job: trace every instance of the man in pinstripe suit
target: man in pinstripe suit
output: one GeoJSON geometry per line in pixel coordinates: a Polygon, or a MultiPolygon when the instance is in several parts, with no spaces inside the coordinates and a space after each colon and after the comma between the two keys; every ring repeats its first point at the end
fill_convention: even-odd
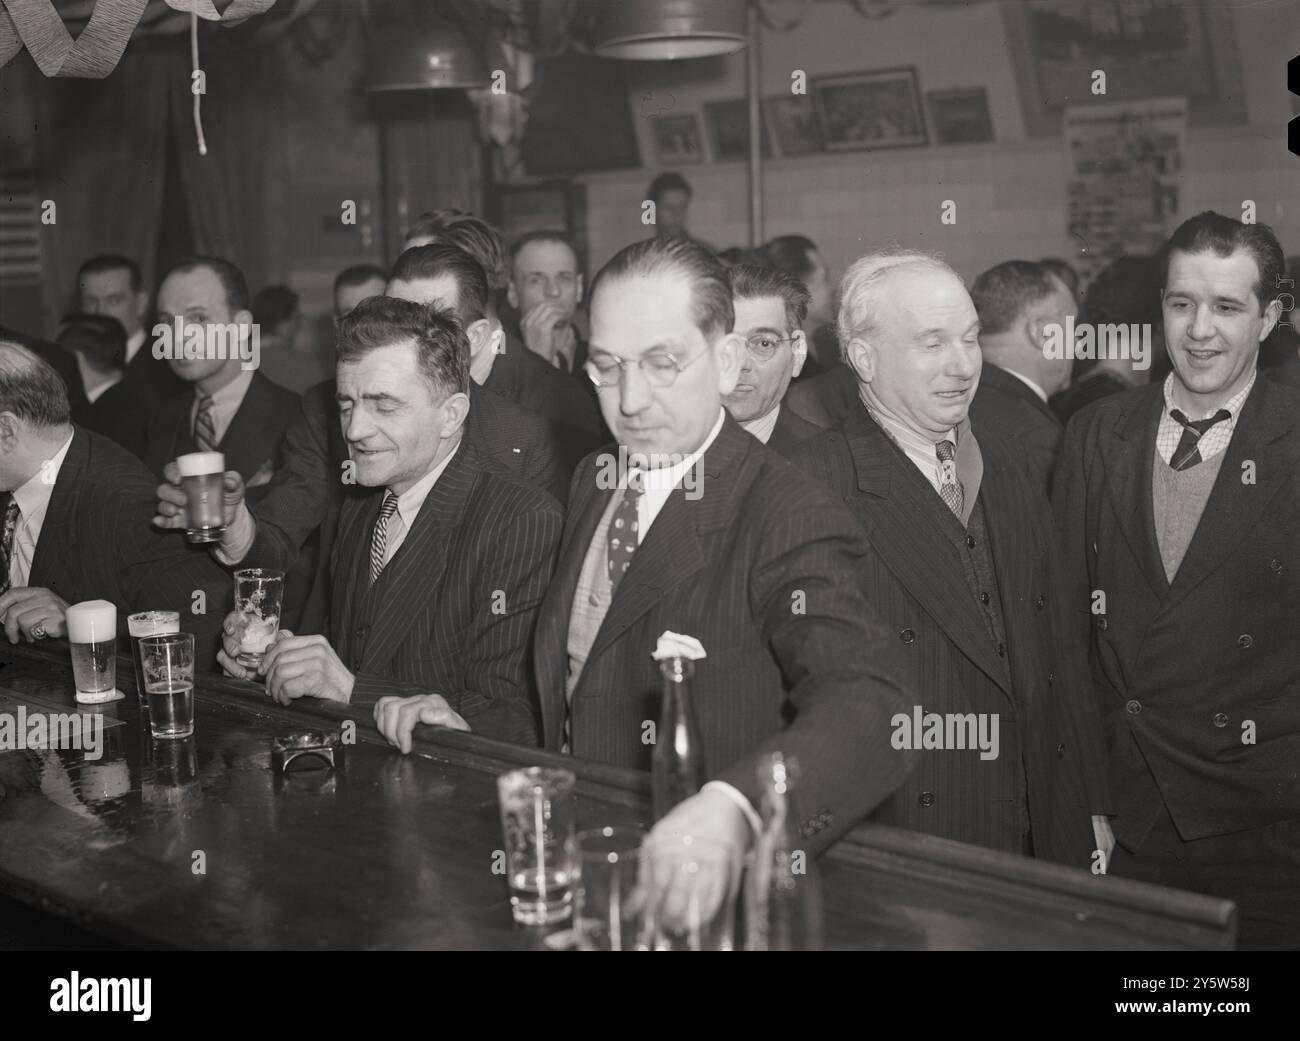
{"type": "Polygon", "coordinates": [[[1009,447],[982,429],[973,431],[967,415],[981,372],[978,315],[961,279],[941,259],[911,251],[892,251],[865,256],[850,267],[842,282],[839,335],[860,385],[860,406],[837,426],[800,445],[792,460],[823,480],[858,514],[870,546],[860,565],[870,599],[892,630],[894,645],[903,651],[918,700],[896,732],[899,746],[925,749],[912,776],[874,812],[871,819],[1014,853],[1027,853],[1101,871],[1113,845],[1108,829],[1100,731],[1079,641],[1070,639],[1047,499],[1009,447]],[[971,747],[969,720],[997,739],[988,746],[971,747]]]}
{"type": "Polygon", "coordinates": [[[539,620],[535,657],[546,747],[628,767],[649,767],[645,722],[659,716],[660,674],[651,656],[664,630],[693,636],[707,655],[695,663],[695,704],[710,782],[658,822],[656,832],[685,832],[726,842],[738,854],[749,845],[761,788],[755,766],[762,755],[778,750],[799,761],[801,822],[812,852],[824,848],[889,795],[907,773],[908,756],[889,747],[889,720],[906,701],[896,647],[878,624],[854,577],[866,543],[850,513],[732,420],[721,404],[738,379],[743,341],[737,334],[727,274],[714,256],[687,239],[651,239],[625,248],[598,274],[593,287],[589,374],[598,387],[602,412],[619,445],[585,459],[575,474],[559,563],[539,620]]]}
{"type": "MultiPolygon", "coordinates": [[[[443,725],[526,744],[536,744],[536,717],[527,653],[539,605],[550,577],[563,519],[558,503],[491,463],[462,434],[469,407],[466,335],[454,315],[387,297],[363,300],[340,324],[337,400],[358,485],[371,491],[344,501],[330,563],[333,589],[326,636],[280,635],[263,664],[269,693],[284,705],[302,696],[373,705],[379,731],[406,752],[415,723],[443,725]]],[[[233,661],[239,636],[229,618],[222,662],[231,673],[246,675],[233,661]]]]}

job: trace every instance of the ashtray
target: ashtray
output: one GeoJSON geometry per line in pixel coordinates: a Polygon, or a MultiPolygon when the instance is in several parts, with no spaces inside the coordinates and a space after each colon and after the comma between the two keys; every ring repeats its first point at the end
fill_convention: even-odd
{"type": "Polygon", "coordinates": [[[344,747],[337,734],[311,731],[292,733],[275,737],[272,742],[272,766],[277,773],[288,773],[291,769],[322,768],[335,768],[342,765],[344,747]],[[296,762],[300,764],[296,767],[292,766],[296,762]]]}

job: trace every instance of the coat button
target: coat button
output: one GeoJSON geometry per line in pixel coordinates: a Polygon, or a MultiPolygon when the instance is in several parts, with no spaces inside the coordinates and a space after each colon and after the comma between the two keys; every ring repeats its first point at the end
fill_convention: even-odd
{"type": "Polygon", "coordinates": [[[934,805],[935,797],[933,793],[928,791],[925,791],[919,794],[918,803],[924,807],[928,807],[934,805]]]}
{"type": "Polygon", "coordinates": [[[1254,641],[1253,636],[1249,634],[1243,634],[1238,637],[1237,644],[1242,649],[1249,649],[1253,647],[1254,641]]]}
{"type": "Polygon", "coordinates": [[[1059,743],[1056,750],[1059,758],[1064,758],[1066,749],[1065,743],[1059,743]]]}
{"type": "Polygon", "coordinates": [[[965,539],[966,547],[973,549],[976,544],[976,540],[973,536],[968,534],[965,539]]]}
{"type": "Polygon", "coordinates": [[[1036,609],[1040,611],[1044,609],[1046,601],[1045,596],[1040,594],[1036,599],[1035,604],[1036,609]]]}
{"type": "Polygon", "coordinates": [[[1279,559],[1275,558],[1269,561],[1269,566],[1272,571],[1277,574],[1281,574],[1285,571],[1285,567],[1279,559]]]}
{"type": "Polygon", "coordinates": [[[362,626],[358,626],[354,631],[354,634],[357,639],[363,639],[366,634],[366,627],[362,626]]]}
{"type": "Polygon", "coordinates": [[[915,632],[907,627],[899,632],[899,636],[903,643],[909,645],[913,643],[915,639],[915,632]]]}
{"type": "Polygon", "coordinates": [[[1126,709],[1130,715],[1136,715],[1140,713],[1142,709],[1140,702],[1133,698],[1126,703],[1126,709]]]}
{"type": "Polygon", "coordinates": [[[996,650],[998,656],[1004,658],[1006,655],[1006,651],[1005,644],[998,642],[996,650]]]}
{"type": "Polygon", "coordinates": [[[1213,722],[1216,727],[1221,728],[1226,727],[1228,723],[1228,717],[1225,713],[1219,712],[1213,718],[1213,722]]]}
{"type": "Polygon", "coordinates": [[[1108,620],[1105,615],[1098,617],[1098,626],[1100,630],[1105,631],[1108,629],[1108,620]]]}
{"type": "Polygon", "coordinates": [[[1047,679],[1049,686],[1054,685],[1054,671],[1049,671],[1047,679]]]}
{"type": "Polygon", "coordinates": [[[990,597],[987,592],[981,591],[979,595],[979,598],[982,604],[987,605],[990,601],[990,597]]]}

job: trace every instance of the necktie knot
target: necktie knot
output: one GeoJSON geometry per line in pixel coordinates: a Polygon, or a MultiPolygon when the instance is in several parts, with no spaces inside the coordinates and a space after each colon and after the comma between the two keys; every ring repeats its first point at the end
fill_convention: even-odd
{"type": "Polygon", "coordinates": [[[1190,421],[1180,409],[1171,409],[1171,417],[1185,428],[1196,431],[1197,435],[1202,435],[1213,426],[1220,422],[1230,419],[1231,413],[1226,409],[1220,409],[1213,416],[1200,420],[1190,421]]]}
{"type": "Polygon", "coordinates": [[[955,456],[955,446],[952,441],[944,440],[935,444],[935,449],[938,459],[943,463],[948,463],[954,460],[955,456]]]}
{"type": "Polygon", "coordinates": [[[1183,433],[1169,461],[1171,469],[1178,471],[1189,469],[1202,461],[1203,457],[1199,449],[1199,440],[1211,427],[1230,418],[1231,414],[1227,409],[1220,409],[1212,416],[1198,421],[1190,421],[1180,409],[1172,408],[1169,415],[1183,427],[1183,433]]]}
{"type": "Polygon", "coordinates": [[[391,491],[387,491],[380,509],[380,517],[385,520],[389,519],[396,511],[398,506],[399,498],[396,494],[391,491]]]}

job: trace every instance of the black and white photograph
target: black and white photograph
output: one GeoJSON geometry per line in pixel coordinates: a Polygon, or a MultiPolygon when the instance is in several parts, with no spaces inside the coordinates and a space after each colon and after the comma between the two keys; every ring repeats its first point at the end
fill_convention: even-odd
{"type": "MultiPolygon", "coordinates": [[[[887,1000],[951,1031],[992,1013],[1026,1031],[1062,1016],[1084,1028],[1191,1018],[1285,1033],[1294,972],[1261,952],[1300,951],[1300,116],[1300,0],[0,0],[0,932],[2,1021],[14,1038],[40,1037],[61,1012],[75,1029],[150,1022],[166,1029],[375,1030],[377,1011],[401,1013],[408,974],[367,952],[861,952],[887,1000]],[[193,964],[196,951],[278,952],[262,972],[193,964]],[[944,967],[881,955],[936,951],[1004,954],[944,967]]],[[[469,966],[441,967],[420,999],[459,994],[469,966]]]]}

